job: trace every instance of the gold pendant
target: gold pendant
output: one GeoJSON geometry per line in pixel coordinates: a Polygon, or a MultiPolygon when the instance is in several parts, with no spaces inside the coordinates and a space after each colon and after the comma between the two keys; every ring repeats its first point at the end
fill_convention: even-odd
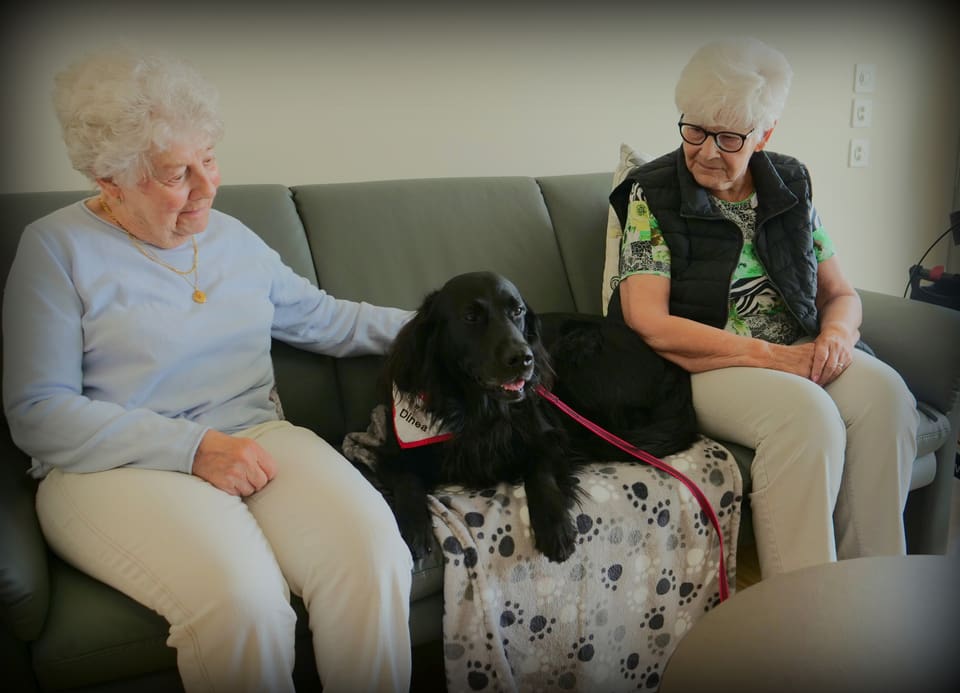
{"type": "Polygon", "coordinates": [[[202,290],[196,289],[193,293],[192,297],[195,302],[199,304],[204,304],[207,300],[206,294],[202,290]]]}

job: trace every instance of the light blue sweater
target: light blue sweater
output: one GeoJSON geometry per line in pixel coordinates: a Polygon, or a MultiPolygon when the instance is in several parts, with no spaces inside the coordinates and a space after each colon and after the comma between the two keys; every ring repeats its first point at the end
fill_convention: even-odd
{"type": "MultiPolygon", "coordinates": [[[[268,399],[275,382],[270,353],[271,336],[313,352],[336,356],[384,353],[411,312],[336,299],[293,272],[254,232],[232,217],[212,210],[208,227],[199,236],[199,286],[207,295],[207,304],[194,303],[189,281],[141,255],[125,232],[96,217],[81,201],[30,224],[24,232],[7,281],[3,309],[3,403],[14,442],[33,458],[32,475],[40,478],[54,467],[73,472],[94,472],[126,465],[190,473],[196,448],[208,428],[230,433],[277,418],[276,406],[268,399]]],[[[191,242],[176,249],[155,251],[166,263],[182,269],[190,268],[194,256],[191,242]]]]}

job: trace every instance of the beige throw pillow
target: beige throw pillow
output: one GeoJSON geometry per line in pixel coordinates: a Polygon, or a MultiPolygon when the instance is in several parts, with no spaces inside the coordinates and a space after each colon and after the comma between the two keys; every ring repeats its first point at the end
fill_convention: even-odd
{"type": "MultiPolygon", "coordinates": [[[[622,229],[615,211],[611,207],[608,212],[608,218],[606,232],[605,257],[603,275],[601,303],[602,313],[606,315],[609,301],[618,280],[620,245],[622,234],[622,229]]],[[[619,185],[633,170],[641,165],[650,161],[653,157],[643,153],[639,153],[626,144],[621,144],[619,162],[614,174],[611,190],[619,185]]]]}

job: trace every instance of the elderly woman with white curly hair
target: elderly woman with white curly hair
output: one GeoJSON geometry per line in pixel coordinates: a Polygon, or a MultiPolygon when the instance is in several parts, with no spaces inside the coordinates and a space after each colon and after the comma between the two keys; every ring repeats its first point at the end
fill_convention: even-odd
{"type": "Polygon", "coordinates": [[[858,294],[844,275],[832,243],[813,204],[809,171],[796,159],[765,150],[784,107],[793,72],[781,52],[755,39],[730,39],[709,43],[696,52],[683,70],[675,89],[681,147],[633,171],[609,198],[623,228],[617,287],[610,300],[609,315],[622,318],[657,352],[691,372],[695,408],[703,433],[755,449],[750,500],[762,577],[814,564],[859,556],[905,553],[903,515],[916,448],[916,401],[897,372],[871,355],[860,341],[861,306],[858,294]]]}
{"type": "Polygon", "coordinates": [[[22,237],[4,295],[4,407],[14,440],[32,459],[32,474],[41,479],[35,504],[49,546],[68,562],[161,614],[170,624],[168,644],[176,650],[179,671],[186,691],[292,691],[296,615],[288,599],[291,591],[302,596],[308,611],[318,671],[325,691],[400,691],[409,688],[411,668],[408,623],[412,559],[383,498],[344,457],[312,432],[283,421],[272,395],[271,336],[316,353],[338,355],[384,353],[410,312],[335,299],[295,274],[256,234],[235,219],[210,208],[221,180],[214,148],[223,131],[212,86],[181,62],[120,51],[91,55],[56,76],[55,105],[72,163],[100,192],[29,224],[22,237]]]}

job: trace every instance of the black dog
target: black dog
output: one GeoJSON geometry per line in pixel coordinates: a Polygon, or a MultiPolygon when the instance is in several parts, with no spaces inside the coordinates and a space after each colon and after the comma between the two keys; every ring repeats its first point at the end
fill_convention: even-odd
{"type": "Polygon", "coordinates": [[[665,455],[688,447],[697,437],[688,373],[657,355],[624,323],[578,314],[548,314],[540,321],[512,283],[497,274],[482,272],[456,276],[426,298],[415,316],[400,332],[386,361],[385,382],[394,420],[394,434],[379,451],[377,470],[379,484],[392,505],[402,534],[417,558],[428,552],[433,534],[425,495],[441,484],[454,483],[482,490],[501,482],[524,483],[535,545],[549,560],[562,562],[573,553],[577,531],[570,513],[580,494],[575,472],[590,460],[631,459],[569,419],[533,391],[540,385],[550,389],[580,413],[654,455],[665,455]]]}

